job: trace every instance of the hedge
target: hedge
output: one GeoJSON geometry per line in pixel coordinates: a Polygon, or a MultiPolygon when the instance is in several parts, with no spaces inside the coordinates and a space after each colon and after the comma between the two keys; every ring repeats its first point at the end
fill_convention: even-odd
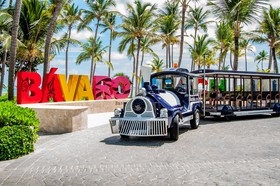
{"type": "Polygon", "coordinates": [[[13,159],[29,153],[34,151],[34,144],[38,137],[37,133],[39,124],[39,120],[36,118],[35,111],[31,109],[27,108],[23,108],[15,105],[15,103],[6,101],[7,102],[0,102],[0,160],[4,160],[13,159]]]}

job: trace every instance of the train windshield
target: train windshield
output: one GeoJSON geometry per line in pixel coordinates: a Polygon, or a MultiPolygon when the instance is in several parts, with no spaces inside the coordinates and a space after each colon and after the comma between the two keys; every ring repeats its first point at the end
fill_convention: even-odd
{"type": "Polygon", "coordinates": [[[157,76],[152,79],[152,84],[157,86],[160,89],[162,89],[174,91],[180,89],[182,91],[188,92],[187,91],[187,78],[185,77],[173,74],[169,74],[167,75],[163,75],[157,76]]]}

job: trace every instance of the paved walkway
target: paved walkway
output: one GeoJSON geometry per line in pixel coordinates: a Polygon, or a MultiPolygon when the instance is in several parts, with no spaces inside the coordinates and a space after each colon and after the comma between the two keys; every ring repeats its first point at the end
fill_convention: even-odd
{"type": "Polygon", "coordinates": [[[279,118],[265,117],[258,117],[257,119],[249,118],[244,118],[228,122],[217,120],[204,120],[201,126],[196,130],[191,130],[187,127],[182,128],[179,140],[175,142],[162,138],[132,138],[122,141],[118,135],[112,135],[108,124],[94,127],[82,131],[58,135],[48,135],[40,133],[35,152],[15,160],[0,162],[0,185],[117,185],[232,185],[280,185],[280,125],[279,118]]]}

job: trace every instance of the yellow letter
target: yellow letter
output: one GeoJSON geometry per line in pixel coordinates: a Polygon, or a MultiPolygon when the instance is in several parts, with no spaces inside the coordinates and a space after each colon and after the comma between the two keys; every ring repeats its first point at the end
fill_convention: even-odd
{"type": "Polygon", "coordinates": [[[90,85],[90,83],[87,75],[80,75],[79,77],[77,89],[75,96],[75,101],[78,101],[83,99],[88,100],[94,100],[92,89],[90,85]]]}
{"type": "Polygon", "coordinates": [[[70,75],[69,77],[68,84],[67,86],[66,78],[64,74],[58,74],[58,77],[60,84],[64,99],[66,100],[64,101],[74,101],[74,98],[76,90],[77,89],[79,76],[77,75],[70,75]]]}

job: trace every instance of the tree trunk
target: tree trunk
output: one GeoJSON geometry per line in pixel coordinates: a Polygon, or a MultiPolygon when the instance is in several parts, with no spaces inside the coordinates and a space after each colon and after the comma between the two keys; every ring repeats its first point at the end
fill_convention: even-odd
{"type": "Polygon", "coordinates": [[[174,44],[172,44],[171,47],[171,63],[173,68],[174,64],[174,59],[173,61],[174,57],[173,59],[174,55],[174,44]]]}
{"type": "Polygon", "coordinates": [[[141,38],[138,38],[137,50],[136,61],[135,75],[136,79],[136,85],[135,83],[136,87],[135,92],[137,96],[139,87],[138,80],[139,80],[138,77],[138,73],[139,61],[139,57],[141,45],[141,38]]]}
{"type": "Polygon", "coordinates": [[[95,53],[94,49],[95,51],[96,40],[98,31],[99,25],[100,20],[98,19],[95,32],[94,40],[92,46],[92,58],[91,63],[90,78],[90,84],[92,84],[93,74],[93,67],[95,62],[94,61],[95,53]]]}
{"type": "Polygon", "coordinates": [[[222,56],[222,46],[220,49],[219,60],[219,62],[218,69],[221,70],[222,56]]]}
{"type": "Polygon", "coordinates": [[[182,66],[181,65],[183,52],[184,36],[184,31],[185,19],[185,15],[187,7],[187,5],[186,0],[183,0],[182,7],[182,13],[181,28],[181,34],[180,49],[178,64],[178,67],[182,66]]]}
{"type": "Polygon", "coordinates": [[[168,56],[168,52],[167,43],[166,45],[166,68],[169,68],[168,56]]]}
{"type": "Polygon", "coordinates": [[[94,76],[96,68],[97,63],[96,65],[96,63],[98,62],[94,63],[93,68],[93,76],[94,76]]]}
{"type": "MultiPolygon", "coordinates": [[[[196,47],[195,46],[196,39],[197,33],[197,27],[195,27],[195,31],[194,40],[194,46],[193,44],[194,51],[196,47]]],[[[192,57],[191,71],[195,70],[194,57],[192,57]]]]}
{"type": "Polygon", "coordinates": [[[245,71],[247,71],[247,49],[245,47],[245,71]]]}
{"type": "Polygon", "coordinates": [[[13,8],[12,7],[13,0],[10,0],[9,3],[9,9],[13,8]]]}
{"type": "Polygon", "coordinates": [[[234,42],[235,46],[234,55],[233,70],[237,70],[238,68],[238,57],[239,43],[239,37],[238,36],[234,36],[234,42]]]}
{"type": "MultiPolygon", "coordinates": [[[[142,67],[144,59],[144,56],[145,54],[143,49],[142,54],[141,63],[140,67],[142,67]]],[[[142,79],[142,69],[140,69],[140,75],[139,76],[141,81],[142,79]]]]}
{"type": "Polygon", "coordinates": [[[274,68],[274,72],[278,74],[278,72],[279,74],[277,61],[276,54],[274,46],[272,49],[272,53],[274,68]]]}
{"type": "MultiPolygon", "coordinates": [[[[112,33],[113,35],[111,28],[110,31],[110,40],[109,51],[109,55],[108,59],[111,64],[111,55],[112,41],[112,36],[113,38],[112,33]]],[[[110,67],[108,67],[108,77],[110,77],[110,67]]]]}
{"type": "Polygon", "coordinates": [[[10,58],[9,70],[8,83],[8,100],[13,101],[14,99],[14,81],[15,67],[16,57],[17,41],[18,31],[20,15],[21,10],[22,0],[17,0],[16,3],[13,18],[12,30],[11,35],[11,39],[10,58]]]}
{"type": "Polygon", "coordinates": [[[4,48],[3,53],[2,66],[1,73],[0,88],[0,96],[2,96],[2,90],[4,86],[5,69],[6,63],[7,54],[7,50],[5,49],[4,48]]]}
{"type": "Polygon", "coordinates": [[[270,69],[271,71],[272,61],[272,48],[270,44],[270,49],[269,60],[268,69],[270,69]]]}
{"type": "Polygon", "coordinates": [[[51,41],[53,34],[55,29],[56,21],[59,15],[62,8],[63,3],[62,0],[57,0],[56,6],[49,26],[46,39],[44,55],[44,66],[43,75],[43,79],[45,79],[45,76],[49,70],[50,66],[49,57],[50,57],[51,41]]]}
{"type": "Polygon", "coordinates": [[[168,44],[168,55],[169,67],[172,68],[174,67],[171,65],[171,51],[170,47],[171,49],[170,45],[170,41],[168,44]]]}
{"type": "Polygon", "coordinates": [[[68,39],[66,48],[65,57],[65,71],[66,79],[68,79],[68,63],[69,65],[68,59],[69,47],[70,41],[69,40],[71,37],[72,24],[70,24],[68,28],[68,39]]]}

